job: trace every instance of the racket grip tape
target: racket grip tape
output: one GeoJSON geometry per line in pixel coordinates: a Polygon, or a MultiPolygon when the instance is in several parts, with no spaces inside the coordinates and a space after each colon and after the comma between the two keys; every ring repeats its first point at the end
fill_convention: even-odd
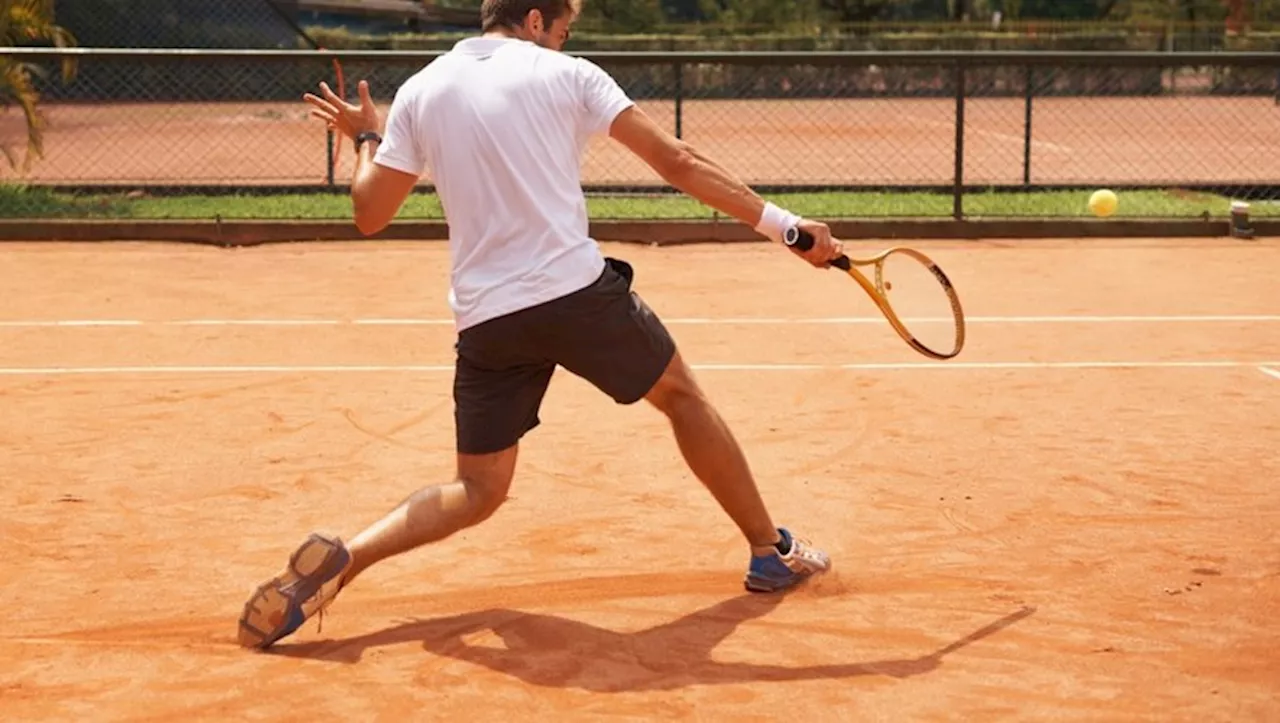
{"type": "MultiPolygon", "coordinates": [[[[813,248],[815,240],[811,233],[794,226],[785,230],[783,238],[786,245],[802,252],[808,251],[813,248]]],[[[851,264],[847,256],[843,254],[829,262],[832,266],[847,271],[851,268],[851,264]]]]}

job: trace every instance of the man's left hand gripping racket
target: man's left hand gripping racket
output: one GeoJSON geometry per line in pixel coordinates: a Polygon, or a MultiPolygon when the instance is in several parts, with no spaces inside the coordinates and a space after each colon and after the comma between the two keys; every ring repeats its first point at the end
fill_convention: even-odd
{"type": "MultiPolygon", "coordinates": [[[[897,333],[916,351],[931,358],[942,360],[953,358],[961,352],[965,341],[965,320],[960,300],[949,278],[928,256],[916,250],[903,247],[893,247],[869,258],[854,259],[842,254],[830,264],[846,272],[865,290],[897,333]],[[874,267],[874,283],[857,269],[868,266],[874,267]],[[912,316],[909,312],[918,312],[920,316],[912,316]]],[[[795,226],[785,231],[784,240],[787,245],[802,251],[811,249],[815,241],[810,234],[795,226]]]]}

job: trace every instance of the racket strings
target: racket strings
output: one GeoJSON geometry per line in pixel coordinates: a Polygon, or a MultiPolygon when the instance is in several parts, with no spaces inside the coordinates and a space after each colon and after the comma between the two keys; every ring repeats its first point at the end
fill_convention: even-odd
{"type": "Polygon", "coordinates": [[[907,253],[895,252],[885,257],[877,267],[876,285],[902,326],[914,340],[936,353],[949,354],[956,352],[963,339],[963,319],[958,315],[953,290],[936,273],[930,264],[907,253]]]}

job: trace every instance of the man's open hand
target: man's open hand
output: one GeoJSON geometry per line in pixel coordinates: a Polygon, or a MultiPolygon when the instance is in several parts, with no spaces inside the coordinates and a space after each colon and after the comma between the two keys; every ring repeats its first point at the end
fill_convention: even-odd
{"type": "Polygon", "coordinates": [[[353,105],[338,97],[324,81],[319,84],[320,96],[307,92],[303,97],[306,102],[313,106],[310,115],[324,121],[329,129],[334,130],[353,140],[361,133],[367,131],[380,132],[381,124],[377,109],[370,95],[368,82],[362,79],[358,84],[359,105],[353,105]]]}

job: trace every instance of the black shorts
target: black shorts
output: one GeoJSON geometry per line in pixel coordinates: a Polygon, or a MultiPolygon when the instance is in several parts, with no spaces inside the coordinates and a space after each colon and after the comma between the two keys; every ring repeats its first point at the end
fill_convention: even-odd
{"type": "Polygon", "coordinates": [[[641,401],[663,374],[675,354],[675,343],[663,324],[631,288],[633,271],[628,263],[610,257],[601,276],[594,283],[572,294],[464,329],[457,339],[454,389],[457,452],[465,454],[488,454],[509,448],[540,423],[539,414],[541,403],[557,365],[586,380],[623,406],[641,401]]]}

